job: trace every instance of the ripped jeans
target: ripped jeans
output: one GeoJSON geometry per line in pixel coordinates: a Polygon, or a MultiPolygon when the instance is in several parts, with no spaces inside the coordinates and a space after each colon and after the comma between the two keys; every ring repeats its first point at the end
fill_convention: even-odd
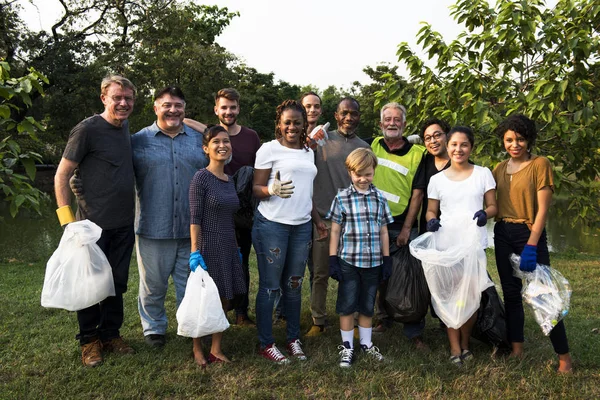
{"type": "Polygon", "coordinates": [[[259,275],[259,286],[256,298],[256,320],[261,349],[275,342],[272,332],[272,317],[274,304],[277,293],[281,290],[285,302],[287,323],[287,341],[298,339],[300,334],[300,315],[303,278],[311,245],[312,233],[311,221],[298,225],[288,225],[270,221],[256,210],[252,234],[253,244],[256,252],[259,275]]]}

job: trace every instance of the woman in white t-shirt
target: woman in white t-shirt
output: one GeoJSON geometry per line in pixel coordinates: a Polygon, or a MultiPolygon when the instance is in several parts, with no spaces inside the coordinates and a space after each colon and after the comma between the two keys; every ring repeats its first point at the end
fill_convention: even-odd
{"type": "Polygon", "coordinates": [[[272,333],[272,315],[276,294],[281,291],[286,306],[287,332],[287,351],[289,355],[301,360],[307,359],[299,341],[302,282],[312,240],[312,220],[324,237],[327,228],[313,208],[312,196],[314,178],[317,172],[314,162],[314,155],[312,150],[306,146],[306,136],[307,118],[305,109],[298,101],[287,100],[277,107],[275,135],[276,139],[263,144],[256,155],[253,189],[254,196],[260,200],[254,220],[252,235],[253,244],[256,252],[259,272],[259,286],[256,298],[256,317],[261,355],[271,361],[281,364],[289,361],[275,345],[272,333]]]}
{"type": "MultiPolygon", "coordinates": [[[[485,228],[488,219],[496,215],[495,182],[491,172],[488,168],[473,165],[468,161],[474,145],[474,135],[470,128],[464,127],[453,127],[447,135],[447,147],[451,162],[451,167],[433,176],[428,186],[427,231],[435,232],[451,217],[463,214],[472,215],[477,224],[480,228],[482,249],[487,247],[487,234],[485,228]]],[[[451,356],[450,361],[459,366],[466,360],[473,358],[472,354],[469,350],[469,338],[477,317],[477,310],[459,329],[447,328],[447,332],[450,343],[451,356]]],[[[482,274],[487,275],[487,271],[478,271],[482,274]]],[[[485,270],[485,263],[480,267],[485,270]]]]}

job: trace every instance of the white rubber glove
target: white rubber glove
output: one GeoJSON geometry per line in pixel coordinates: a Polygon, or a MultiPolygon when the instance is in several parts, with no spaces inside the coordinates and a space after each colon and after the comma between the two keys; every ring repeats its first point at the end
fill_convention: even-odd
{"type": "Polygon", "coordinates": [[[416,135],[411,135],[406,138],[407,139],[409,143],[416,144],[423,144],[423,141],[420,136],[415,134],[416,135]]]}
{"type": "Polygon", "coordinates": [[[326,124],[316,126],[309,135],[310,138],[316,141],[316,142],[319,146],[323,146],[328,138],[327,129],[329,128],[330,124],[328,121],[326,124]]]}
{"type": "Polygon", "coordinates": [[[273,195],[277,196],[281,198],[290,198],[293,193],[294,187],[291,180],[289,181],[281,182],[280,177],[280,172],[276,170],[274,181],[268,186],[268,190],[269,194],[273,196],[273,195]]]}

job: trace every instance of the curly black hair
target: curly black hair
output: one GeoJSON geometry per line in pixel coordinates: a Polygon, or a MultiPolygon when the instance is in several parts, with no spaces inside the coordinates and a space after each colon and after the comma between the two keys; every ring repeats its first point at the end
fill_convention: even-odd
{"type": "Polygon", "coordinates": [[[275,127],[275,138],[278,139],[282,137],[282,134],[279,128],[279,124],[283,113],[286,110],[293,110],[297,111],[301,113],[303,118],[303,124],[302,131],[300,137],[300,142],[304,148],[308,151],[308,147],[306,144],[308,122],[307,119],[307,114],[305,109],[299,101],[293,100],[285,100],[284,102],[277,106],[276,112],[275,127]]]}
{"type": "Polygon", "coordinates": [[[494,132],[502,139],[507,131],[511,130],[522,136],[527,142],[529,147],[533,146],[537,137],[537,130],[535,122],[522,114],[515,114],[508,117],[498,125],[494,132]]]}
{"type": "Polygon", "coordinates": [[[449,124],[445,121],[440,119],[434,118],[430,118],[424,122],[421,128],[420,135],[422,137],[423,137],[425,130],[430,126],[435,124],[439,125],[443,132],[447,134],[450,130],[450,128],[449,124]]]}

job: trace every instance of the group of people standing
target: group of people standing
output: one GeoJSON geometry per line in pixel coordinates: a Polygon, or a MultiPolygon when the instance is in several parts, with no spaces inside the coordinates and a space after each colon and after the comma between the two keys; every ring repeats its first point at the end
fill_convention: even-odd
{"type": "MultiPolygon", "coordinates": [[[[257,132],[238,125],[239,95],[233,88],[217,92],[214,110],[220,125],[210,126],[185,118],[185,96],[177,86],[156,91],[154,103],[157,121],[130,137],[127,122],[135,101],[135,86],[124,77],[112,75],[102,81],[101,98],[106,110],[81,122],[72,131],[54,180],[59,219],[63,226],[76,219],[70,208],[70,190],[77,196],[77,219],[90,219],[104,230],[98,243],[112,265],[116,295],[77,313],[83,365],[92,366],[102,364],[103,352],[134,353],[120,335],[130,256],[135,242],[140,277],[138,307],[146,344],[161,348],[166,342],[167,320],[164,303],[170,275],[175,285],[177,305],[182,301],[189,269],[204,268],[217,284],[224,312],[235,309],[237,324],[255,326],[248,315],[249,257],[252,244],[256,253],[259,277],[256,298],[256,321],[260,355],[278,364],[307,359],[300,340],[301,297],[306,265],[310,270],[312,326],[305,336],[319,336],[327,330],[326,296],[330,276],[339,281],[336,311],[340,317],[339,366],[350,367],[354,359],[354,336],[358,336],[363,354],[381,361],[384,357],[372,341],[372,332],[383,332],[393,324],[383,304],[391,269],[390,253],[426,231],[435,231],[444,224],[444,215],[459,209],[471,212],[478,225],[484,227],[488,219],[496,216],[495,239],[497,264],[506,303],[508,334],[513,356],[522,356],[524,316],[520,293],[521,281],[512,276],[509,253],[521,254],[521,269],[532,270],[537,262],[549,264],[544,226],[553,190],[552,171],[547,158],[530,154],[537,134],[534,122],[521,115],[510,116],[496,129],[509,157],[491,172],[468,161],[474,146],[474,135],[468,127],[451,128],[444,122],[433,118],[420,130],[424,147],[405,138],[406,109],[395,102],[381,108],[381,138],[359,139],[360,105],[353,97],[340,100],[334,113],[338,129],[328,132],[318,125],[322,100],[312,91],[298,100],[286,100],[276,108],[275,139],[261,145],[257,132]],[[254,167],[252,194],[258,201],[252,228],[236,226],[233,215],[240,205],[232,177],[241,167],[254,167]],[[279,297],[286,320],[286,355],[277,347],[272,333],[274,305],[279,297]],[[373,315],[379,322],[372,328],[373,315]]],[[[468,344],[475,313],[462,328],[447,328],[452,363],[460,365],[473,357],[468,344]]],[[[213,335],[208,358],[204,354],[200,337],[193,340],[194,359],[200,366],[218,362],[230,362],[221,349],[222,333],[213,335]]],[[[559,358],[559,372],[572,370],[564,325],[561,321],[549,335],[559,358]]],[[[404,326],[404,333],[419,349],[427,346],[423,340],[424,320],[404,326]]]]}

